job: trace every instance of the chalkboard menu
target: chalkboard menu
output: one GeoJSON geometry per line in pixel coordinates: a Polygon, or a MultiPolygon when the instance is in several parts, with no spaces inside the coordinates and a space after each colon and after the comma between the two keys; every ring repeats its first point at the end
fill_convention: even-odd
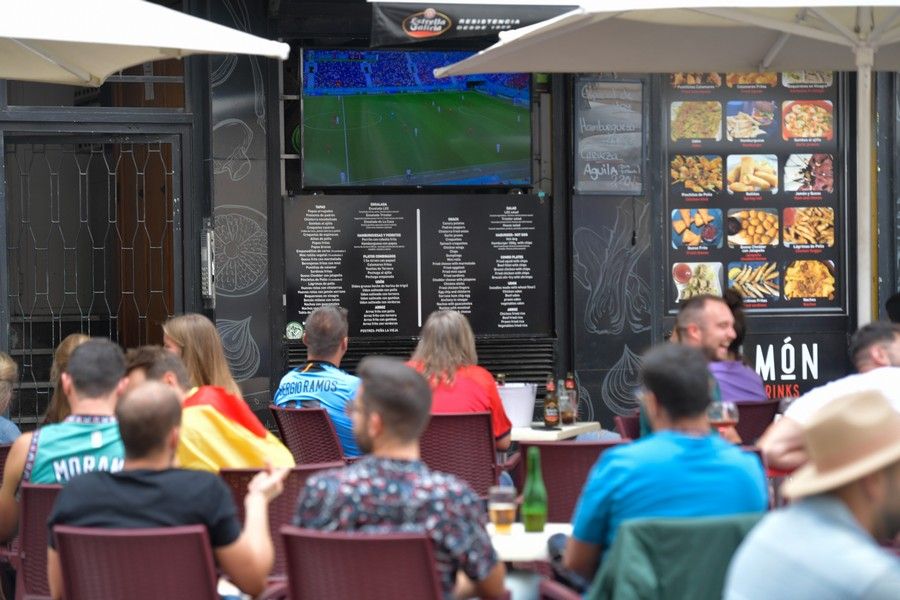
{"type": "Polygon", "coordinates": [[[642,84],[638,82],[602,81],[590,77],[576,78],[575,89],[574,131],[575,139],[575,191],[579,193],[590,193],[620,195],[638,195],[642,194],[643,170],[643,103],[642,84]]]}
{"type": "Polygon", "coordinates": [[[836,79],[832,72],[800,71],[793,72],[717,73],[674,73],[664,87],[663,102],[668,171],[667,178],[668,269],[667,304],[670,313],[677,310],[679,302],[702,293],[720,294],[727,286],[737,290],[749,310],[786,312],[843,313],[846,307],[846,234],[839,132],[840,123],[836,79]]]}
{"type": "Polygon", "coordinates": [[[314,196],[289,197],[285,202],[287,338],[299,337],[299,326],[313,309],[324,304],[338,304],[348,309],[351,336],[416,336],[429,313],[437,309],[453,309],[467,315],[476,334],[551,334],[551,239],[549,202],[531,195],[415,196],[314,196]]]}

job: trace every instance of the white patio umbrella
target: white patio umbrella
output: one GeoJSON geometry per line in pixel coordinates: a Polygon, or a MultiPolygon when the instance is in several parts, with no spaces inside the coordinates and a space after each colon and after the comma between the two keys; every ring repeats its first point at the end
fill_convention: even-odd
{"type": "Polygon", "coordinates": [[[499,43],[463,61],[434,71],[437,76],[491,72],[593,72],[602,71],[643,72],[783,70],[857,70],[857,184],[856,197],[858,245],[856,283],[859,325],[866,324],[877,310],[873,303],[874,264],[872,230],[872,70],[900,70],[900,3],[872,0],[862,6],[843,1],[812,0],[801,6],[794,0],[733,0],[727,4],[714,0],[582,0],[581,8],[536,25],[500,34],[499,43]]]}
{"type": "Polygon", "coordinates": [[[146,62],[199,54],[253,54],[285,60],[289,53],[289,45],[262,38],[141,0],[0,0],[0,78],[98,87],[109,75],[127,67],[146,62]]]}

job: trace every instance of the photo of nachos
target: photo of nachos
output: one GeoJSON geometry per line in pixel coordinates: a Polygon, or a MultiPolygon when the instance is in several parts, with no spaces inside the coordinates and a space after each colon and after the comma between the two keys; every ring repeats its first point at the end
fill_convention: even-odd
{"type": "Polygon", "coordinates": [[[835,297],[836,283],[832,265],[823,261],[813,260],[796,260],[787,267],[784,277],[784,295],[786,299],[817,298],[826,298],[832,301],[835,297]]]}

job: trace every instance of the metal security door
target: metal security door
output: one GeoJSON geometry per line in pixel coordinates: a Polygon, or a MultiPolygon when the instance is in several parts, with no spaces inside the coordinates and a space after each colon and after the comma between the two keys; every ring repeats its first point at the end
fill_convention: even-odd
{"type": "Polygon", "coordinates": [[[150,136],[80,135],[12,135],[4,138],[6,246],[10,353],[20,366],[20,388],[11,408],[11,418],[25,427],[41,421],[52,392],[50,372],[55,346],[72,333],[111,338],[125,348],[162,341],[161,323],[182,309],[181,207],[183,170],[179,135],[150,136]]]}

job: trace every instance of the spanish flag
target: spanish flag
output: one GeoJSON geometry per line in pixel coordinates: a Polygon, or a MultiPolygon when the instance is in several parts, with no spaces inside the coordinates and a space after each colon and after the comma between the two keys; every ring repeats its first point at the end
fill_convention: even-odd
{"type": "Polygon", "coordinates": [[[221,387],[203,386],[190,391],[183,404],[180,440],[177,456],[177,465],[183,468],[217,472],[222,468],[263,468],[268,460],[274,467],[293,467],[295,462],[290,452],[277,437],[267,430],[243,400],[229,393],[221,387]]]}

